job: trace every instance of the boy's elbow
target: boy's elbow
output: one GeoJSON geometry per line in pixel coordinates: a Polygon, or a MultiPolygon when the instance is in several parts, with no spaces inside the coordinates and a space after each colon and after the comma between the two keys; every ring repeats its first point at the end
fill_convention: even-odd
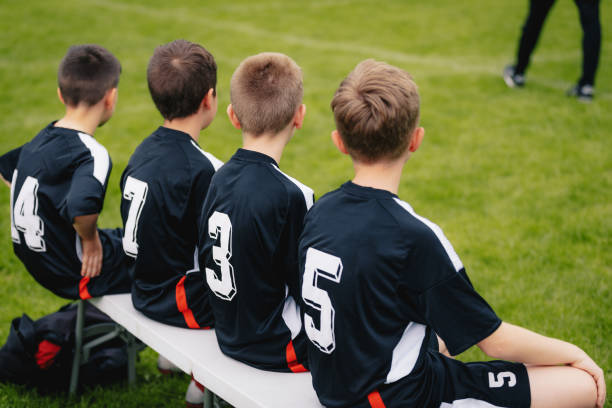
{"type": "Polygon", "coordinates": [[[507,325],[503,322],[494,332],[484,339],[477,344],[480,349],[489,357],[503,359],[508,346],[507,341],[508,337],[506,334],[507,325]]]}

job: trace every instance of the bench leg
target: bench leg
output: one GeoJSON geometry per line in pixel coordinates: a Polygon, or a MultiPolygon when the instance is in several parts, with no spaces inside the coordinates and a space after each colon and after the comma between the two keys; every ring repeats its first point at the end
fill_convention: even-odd
{"type": "Polygon", "coordinates": [[[83,334],[84,318],[84,302],[81,300],[77,300],[77,315],[75,333],[75,349],[73,359],[69,390],[69,395],[75,395],[78,385],[79,374],[81,362],[83,334]]]}
{"type": "Polygon", "coordinates": [[[204,408],[213,408],[213,393],[207,388],[206,387],[204,394],[204,408]]]}
{"type": "Polygon", "coordinates": [[[138,350],[138,345],[136,344],[135,337],[128,332],[127,350],[128,358],[128,384],[131,385],[135,384],[136,374],[135,369],[136,361],[136,357],[138,350]]]}

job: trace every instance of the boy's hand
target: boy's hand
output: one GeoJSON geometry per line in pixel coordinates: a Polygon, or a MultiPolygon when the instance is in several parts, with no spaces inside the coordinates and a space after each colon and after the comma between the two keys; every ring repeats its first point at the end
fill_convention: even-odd
{"type": "Polygon", "coordinates": [[[585,353],[582,358],[570,364],[570,365],[574,367],[585,371],[591,375],[595,381],[597,388],[597,408],[602,408],[605,402],[606,396],[606,385],[604,379],[604,374],[602,369],[585,353]]]}
{"type": "Polygon", "coordinates": [[[11,183],[4,179],[4,178],[0,173],[0,180],[6,184],[9,188],[11,187],[11,183]]]}
{"type": "Polygon", "coordinates": [[[81,239],[82,247],[82,263],[81,276],[92,278],[98,276],[101,272],[103,256],[103,252],[97,228],[97,222],[98,214],[75,216],[73,225],[78,234],[81,239]]]}
{"type": "Polygon", "coordinates": [[[92,278],[98,276],[101,272],[103,255],[103,251],[97,230],[96,230],[94,239],[81,240],[83,253],[82,258],[82,263],[81,276],[92,278]]]}

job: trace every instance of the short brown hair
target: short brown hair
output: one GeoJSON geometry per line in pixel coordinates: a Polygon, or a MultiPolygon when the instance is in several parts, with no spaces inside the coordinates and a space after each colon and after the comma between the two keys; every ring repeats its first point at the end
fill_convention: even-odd
{"type": "Polygon", "coordinates": [[[303,94],[302,75],[300,67],[289,57],[283,54],[267,52],[259,54],[246,58],[235,71],[231,79],[230,90],[232,107],[240,123],[243,130],[256,136],[266,132],[278,133],[288,125],[302,101],[303,94]]]}
{"type": "Polygon", "coordinates": [[[211,88],[216,95],[217,67],[214,58],[210,52],[200,45],[184,40],[176,40],[167,44],[157,47],[148,64],[147,77],[149,91],[156,106],[164,118],[168,120],[190,116],[196,112],[200,104],[211,88]]]}
{"type": "Polygon", "coordinates": [[[58,70],[58,85],[64,102],[71,107],[84,103],[90,106],[97,104],[104,96],[107,91],[117,87],[121,70],[121,66],[117,58],[104,47],[94,44],[72,45],[61,61],[58,70]]]}
{"type": "Polygon", "coordinates": [[[410,137],[417,125],[419,114],[419,97],[417,87],[412,78],[406,71],[385,63],[368,59],[358,64],[341,83],[334,96],[331,105],[334,115],[337,129],[348,151],[355,159],[370,162],[385,158],[394,159],[404,153],[410,141],[410,137]]]}

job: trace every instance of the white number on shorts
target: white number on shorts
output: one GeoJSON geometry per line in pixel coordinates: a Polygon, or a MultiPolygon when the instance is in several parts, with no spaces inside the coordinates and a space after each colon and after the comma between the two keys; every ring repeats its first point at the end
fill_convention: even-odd
{"type": "Polygon", "coordinates": [[[320,327],[317,329],[312,317],[306,313],[304,317],[305,332],[312,343],[324,353],[331,354],[335,348],[334,319],[335,311],[327,292],[317,286],[319,277],[325,278],[337,283],[340,282],[343,267],[341,259],[337,257],[310,247],[307,252],[302,287],[302,296],[306,304],[307,304],[320,312],[320,327]]]}
{"type": "Polygon", "coordinates": [[[145,203],[148,190],[148,184],[132,177],[128,176],[125,183],[123,194],[123,198],[131,202],[124,230],[124,236],[122,241],[124,252],[129,256],[136,258],[138,254],[138,244],[136,240],[139,220],[142,209],[145,203]]]}
{"type": "Polygon", "coordinates": [[[227,214],[215,211],[208,220],[208,232],[211,239],[220,241],[220,246],[212,246],[212,256],[214,261],[220,268],[220,279],[215,271],[209,268],[205,269],[207,282],[212,292],[218,297],[224,300],[231,301],[237,291],[235,280],[233,267],[229,261],[232,255],[232,225],[229,217],[227,214]]]}
{"type": "Polygon", "coordinates": [[[513,387],[517,384],[516,376],[514,373],[508,371],[504,372],[499,372],[496,378],[493,372],[488,372],[489,386],[491,388],[499,388],[505,386],[505,379],[508,379],[508,387],[513,387]]]}
{"type": "MultiPolygon", "coordinates": [[[[23,232],[26,244],[30,250],[38,252],[46,252],[46,245],[43,238],[44,234],[44,224],[41,218],[37,215],[38,209],[38,197],[37,195],[39,184],[37,179],[29,176],[25,180],[15,202],[11,218],[12,223],[11,228],[11,232],[12,238],[15,243],[20,243],[18,230],[23,232]]],[[[14,193],[15,184],[17,180],[17,171],[15,169],[11,186],[11,200],[14,193]]]]}

